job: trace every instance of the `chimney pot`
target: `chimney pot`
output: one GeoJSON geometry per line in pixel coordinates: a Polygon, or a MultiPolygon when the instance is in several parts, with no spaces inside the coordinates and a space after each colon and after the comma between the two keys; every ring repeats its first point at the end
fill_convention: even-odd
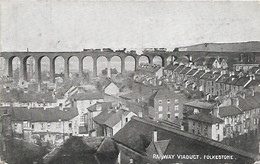
{"type": "Polygon", "coordinates": [[[157,142],[157,141],[158,137],[157,139],[158,135],[156,130],[154,130],[153,133],[153,142],[157,142]]]}

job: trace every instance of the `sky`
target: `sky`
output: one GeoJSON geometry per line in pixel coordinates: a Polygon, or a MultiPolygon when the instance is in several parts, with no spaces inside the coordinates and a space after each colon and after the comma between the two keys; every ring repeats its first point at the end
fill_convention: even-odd
{"type": "Polygon", "coordinates": [[[260,41],[260,4],[256,2],[181,2],[166,1],[162,2],[148,1],[150,2],[138,1],[133,2],[125,1],[96,1],[98,2],[78,0],[1,0],[1,10],[0,51],[26,51],[27,47],[31,51],[81,51],[85,48],[101,48],[108,47],[114,49],[125,48],[139,50],[145,48],[156,47],[172,49],[176,47],[204,43],[221,42],[260,41]]]}

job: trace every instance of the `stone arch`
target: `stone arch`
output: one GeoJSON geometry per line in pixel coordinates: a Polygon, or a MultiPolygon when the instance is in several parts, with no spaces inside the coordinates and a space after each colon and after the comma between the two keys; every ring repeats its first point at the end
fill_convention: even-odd
{"type": "Polygon", "coordinates": [[[122,73],[122,66],[121,68],[122,64],[122,58],[119,56],[113,56],[110,61],[110,65],[111,73],[112,74],[122,73]]]}
{"type": "Polygon", "coordinates": [[[61,56],[57,56],[53,59],[54,65],[54,76],[57,74],[63,74],[64,76],[65,70],[65,65],[64,67],[65,63],[65,59],[61,56]]]}
{"type": "Polygon", "coordinates": [[[97,61],[97,74],[100,75],[107,75],[108,73],[108,68],[107,70],[108,66],[108,60],[110,60],[106,57],[104,56],[100,56],[96,59],[97,61]],[[103,70],[103,74],[102,72],[103,70]]]}
{"type": "Polygon", "coordinates": [[[4,74],[5,68],[5,58],[4,57],[0,57],[0,76],[1,78],[4,74]]]}
{"type": "Polygon", "coordinates": [[[9,75],[14,78],[15,81],[18,81],[19,79],[20,73],[20,69],[21,61],[19,57],[15,56],[14,56],[10,58],[9,61],[9,75]]]}
{"type": "Polygon", "coordinates": [[[145,55],[141,55],[139,59],[139,64],[138,62],[139,66],[141,64],[147,63],[146,64],[150,63],[150,61],[149,57],[145,55]]]}
{"type": "Polygon", "coordinates": [[[125,58],[125,62],[126,68],[125,66],[126,71],[135,71],[136,63],[136,59],[132,56],[128,56],[125,58]]]}
{"type": "Polygon", "coordinates": [[[93,57],[89,56],[85,56],[82,60],[83,64],[83,78],[89,78],[93,76],[93,69],[94,61],[93,57]]]}
{"type": "Polygon", "coordinates": [[[68,67],[69,65],[68,70],[69,76],[70,78],[77,77],[78,77],[79,73],[79,62],[80,62],[78,57],[76,56],[70,56],[68,59],[68,67]]]}
{"type": "Polygon", "coordinates": [[[164,60],[162,56],[156,55],[155,57],[154,55],[153,62],[153,63],[159,65],[163,66],[164,64],[164,60]]]}
{"type": "Polygon", "coordinates": [[[35,80],[35,66],[36,62],[34,57],[32,56],[28,56],[23,59],[25,69],[24,74],[25,78],[24,80],[28,81],[35,80]]]}
{"type": "Polygon", "coordinates": [[[50,71],[51,59],[47,56],[42,56],[41,58],[40,56],[39,63],[40,72],[39,70],[41,80],[44,81],[45,81],[49,80],[50,76],[51,69],[50,71]]]}

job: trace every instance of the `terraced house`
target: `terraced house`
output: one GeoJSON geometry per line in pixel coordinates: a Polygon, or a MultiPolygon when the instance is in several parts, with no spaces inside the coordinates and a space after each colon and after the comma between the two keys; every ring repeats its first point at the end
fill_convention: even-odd
{"type": "Polygon", "coordinates": [[[218,107],[219,113],[218,111],[218,116],[225,121],[224,132],[224,137],[232,137],[248,133],[257,133],[257,128],[259,123],[260,101],[260,94],[259,92],[255,92],[250,95],[243,94],[234,98],[229,99],[224,103],[218,107]]]}

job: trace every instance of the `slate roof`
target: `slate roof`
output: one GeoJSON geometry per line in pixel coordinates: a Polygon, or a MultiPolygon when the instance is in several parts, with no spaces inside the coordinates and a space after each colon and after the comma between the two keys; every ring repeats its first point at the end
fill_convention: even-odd
{"type": "Polygon", "coordinates": [[[243,113],[238,107],[234,106],[221,106],[223,107],[219,107],[219,113],[220,117],[234,116],[239,114],[243,114],[243,113]]]}
{"type": "Polygon", "coordinates": [[[199,78],[206,72],[203,70],[201,70],[197,72],[193,77],[198,78],[199,78]]]}
{"type": "Polygon", "coordinates": [[[178,64],[173,64],[173,62],[169,62],[171,63],[169,64],[165,67],[164,66],[164,70],[172,70],[176,68],[177,68],[178,64]]]}
{"type": "Polygon", "coordinates": [[[229,76],[228,74],[225,74],[221,76],[217,81],[219,83],[224,83],[227,79],[229,76]]]}
{"type": "Polygon", "coordinates": [[[206,79],[210,78],[210,77],[212,74],[212,72],[207,72],[200,77],[202,79],[206,79]]]}
{"type": "Polygon", "coordinates": [[[200,101],[198,100],[194,100],[196,101],[192,101],[184,104],[184,105],[198,108],[202,109],[206,109],[211,110],[214,108],[215,104],[207,102],[200,101]]]}
{"type": "Polygon", "coordinates": [[[103,99],[104,97],[104,95],[100,92],[86,92],[82,93],[75,93],[72,97],[73,99],[78,100],[94,100],[103,99]]]}
{"type": "Polygon", "coordinates": [[[238,97],[239,102],[238,106],[242,111],[246,111],[254,109],[246,102],[246,100],[240,97],[238,97]]]}
{"type": "Polygon", "coordinates": [[[61,161],[67,161],[67,163],[89,163],[94,164],[111,163],[115,163],[119,152],[118,153],[118,148],[116,144],[111,138],[107,137],[78,137],[72,136],[74,137],[69,138],[64,144],[53,149],[51,152],[44,156],[43,161],[44,159],[44,163],[57,163],[61,161]],[[84,154],[84,156],[75,156],[75,154],[81,155],[84,154]],[[67,156],[72,156],[69,158],[65,157],[67,156]],[[72,151],[67,151],[70,150],[72,151]]]}
{"type": "Polygon", "coordinates": [[[168,99],[176,98],[181,99],[185,99],[185,95],[181,93],[176,93],[175,91],[164,89],[162,89],[155,92],[155,93],[151,95],[150,99],[157,99],[155,100],[161,99],[159,100],[168,99]]]}
{"type": "Polygon", "coordinates": [[[147,149],[147,155],[152,157],[154,153],[155,154],[164,155],[165,151],[166,151],[168,146],[170,142],[170,140],[162,140],[154,142],[152,141],[147,149]]]}
{"type": "Polygon", "coordinates": [[[186,67],[183,65],[181,65],[177,67],[175,71],[175,72],[180,73],[180,71],[181,71],[186,67]]]}
{"type": "Polygon", "coordinates": [[[45,103],[55,103],[56,101],[54,97],[53,97],[51,92],[40,93],[32,92],[24,93],[23,91],[19,91],[19,90],[14,89],[7,92],[2,90],[1,92],[0,90],[0,101],[3,102],[13,102],[28,103],[32,102],[45,103]]]}
{"type": "Polygon", "coordinates": [[[170,70],[175,70],[179,65],[180,64],[175,64],[174,66],[169,69],[170,70]]]}
{"type": "Polygon", "coordinates": [[[59,120],[63,121],[67,121],[72,119],[78,115],[78,110],[75,108],[64,108],[63,111],[58,108],[49,108],[44,110],[44,108],[32,108],[30,109],[18,107],[0,107],[0,111],[6,109],[7,109],[9,114],[11,114],[12,120],[17,121],[22,121],[41,122],[58,122],[59,120]]]}
{"type": "Polygon", "coordinates": [[[199,66],[203,66],[205,61],[205,58],[204,57],[200,57],[198,58],[194,61],[195,65],[199,66]]]}
{"type": "Polygon", "coordinates": [[[248,88],[256,86],[260,86],[260,80],[253,80],[249,82],[245,88],[248,88]]]}
{"type": "MultiPolygon", "coordinates": [[[[259,155],[255,154],[249,153],[245,151],[225,145],[221,143],[208,138],[203,137],[196,135],[183,131],[171,128],[168,127],[151,120],[147,120],[140,118],[136,117],[132,117],[131,121],[127,124],[114,135],[113,138],[117,143],[122,145],[131,150],[141,154],[146,154],[146,148],[148,147],[152,140],[153,131],[156,130],[158,133],[158,141],[163,140],[170,140],[167,148],[164,154],[202,154],[200,155],[209,154],[231,154],[241,162],[242,159],[250,160],[243,163],[251,162],[259,155]]],[[[203,163],[201,161],[197,163],[203,163]]],[[[153,161],[155,159],[150,159],[153,161]]]]}
{"type": "Polygon", "coordinates": [[[217,58],[210,58],[206,59],[206,65],[211,66],[212,66],[212,65],[216,59],[217,58]]]}
{"type": "Polygon", "coordinates": [[[188,116],[188,119],[195,120],[201,122],[209,123],[210,124],[214,124],[223,122],[223,120],[219,118],[212,115],[206,114],[202,112],[200,112],[200,113],[188,116]]]}
{"type": "Polygon", "coordinates": [[[195,68],[191,70],[187,73],[187,75],[191,75],[195,74],[198,70],[199,69],[195,69],[195,68]]]}
{"type": "Polygon", "coordinates": [[[245,86],[245,84],[247,84],[249,82],[250,78],[248,77],[243,77],[239,78],[235,85],[238,86],[245,86]]]}
{"type": "Polygon", "coordinates": [[[106,111],[102,111],[100,114],[93,118],[93,122],[94,121],[100,125],[102,125],[116,112],[109,110],[104,110],[106,111]]]}
{"type": "Polygon", "coordinates": [[[124,114],[126,114],[130,112],[122,109],[118,109],[120,110],[115,111],[117,110],[110,110],[102,111],[100,114],[93,118],[94,121],[100,125],[104,125],[112,128],[113,127],[119,122],[121,121],[123,113],[124,114]]]}
{"type": "Polygon", "coordinates": [[[229,77],[223,82],[226,84],[231,84],[235,82],[231,82],[234,81],[236,82],[238,80],[238,76],[237,75],[233,75],[229,77]]]}
{"type": "Polygon", "coordinates": [[[148,72],[155,73],[162,67],[160,65],[152,64],[141,64],[138,69],[137,72],[141,73],[142,72],[148,72]]]}
{"type": "Polygon", "coordinates": [[[101,111],[106,110],[112,107],[112,102],[98,102],[93,105],[87,108],[89,111],[94,112],[92,111],[97,111],[97,106],[100,105],[101,105],[101,110],[103,110],[101,111]]]}
{"type": "Polygon", "coordinates": [[[218,72],[217,72],[213,74],[212,74],[210,78],[209,79],[209,80],[214,81],[215,81],[222,75],[218,72]]]}
{"type": "Polygon", "coordinates": [[[186,74],[191,68],[192,67],[188,67],[184,68],[181,72],[180,70],[180,74],[186,74]]]}

